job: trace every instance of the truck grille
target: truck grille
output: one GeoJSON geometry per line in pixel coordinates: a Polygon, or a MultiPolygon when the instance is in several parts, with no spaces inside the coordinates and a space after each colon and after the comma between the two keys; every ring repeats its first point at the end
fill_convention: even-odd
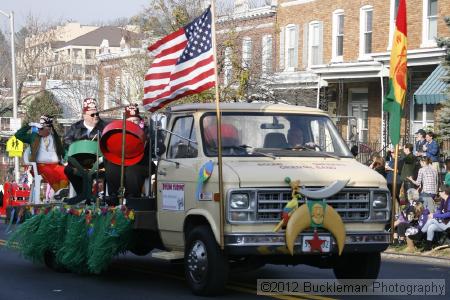
{"type": "MultiPolygon", "coordinates": [[[[370,214],[370,191],[357,191],[349,189],[345,189],[337,194],[327,199],[326,202],[336,210],[344,221],[359,221],[368,219],[370,214]]],[[[258,205],[257,214],[257,221],[262,222],[277,222],[281,219],[282,211],[287,202],[292,199],[290,190],[259,190],[257,194],[257,201],[258,205]]],[[[299,200],[299,204],[304,202],[304,198],[299,200]]]]}

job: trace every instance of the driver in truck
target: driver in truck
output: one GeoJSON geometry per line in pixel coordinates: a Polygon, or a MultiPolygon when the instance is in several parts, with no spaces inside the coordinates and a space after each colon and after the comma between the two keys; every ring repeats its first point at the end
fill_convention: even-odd
{"type": "Polygon", "coordinates": [[[304,138],[303,131],[301,128],[297,127],[291,127],[288,131],[287,135],[287,139],[289,146],[293,148],[298,147],[300,147],[304,145],[304,138]]]}

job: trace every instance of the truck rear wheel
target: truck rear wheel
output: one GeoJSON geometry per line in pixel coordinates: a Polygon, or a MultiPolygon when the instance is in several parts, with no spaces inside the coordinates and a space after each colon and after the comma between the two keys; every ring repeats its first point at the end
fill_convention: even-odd
{"type": "Polygon", "coordinates": [[[47,267],[57,272],[64,273],[68,272],[68,271],[64,266],[57,262],[55,253],[54,252],[50,250],[46,250],[44,254],[44,262],[47,267]]]}
{"type": "Polygon", "coordinates": [[[381,256],[379,252],[375,252],[373,253],[359,253],[345,254],[340,257],[337,257],[337,261],[334,266],[333,269],[336,279],[377,279],[381,263],[381,256]]]}
{"type": "Polygon", "coordinates": [[[228,276],[228,271],[229,267],[227,259],[217,243],[211,230],[208,226],[200,226],[193,229],[188,233],[185,251],[185,271],[186,279],[193,293],[197,295],[206,296],[221,294],[224,290],[228,276]]]}
{"type": "Polygon", "coordinates": [[[153,232],[145,230],[137,230],[137,229],[133,231],[133,241],[130,247],[129,251],[138,256],[144,256],[151,252],[154,248],[155,239],[157,238],[155,234],[153,232]]]}

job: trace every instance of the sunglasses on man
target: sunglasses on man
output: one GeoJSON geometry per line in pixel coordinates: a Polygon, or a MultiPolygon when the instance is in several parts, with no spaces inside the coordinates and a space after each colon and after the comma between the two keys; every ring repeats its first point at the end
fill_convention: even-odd
{"type": "Polygon", "coordinates": [[[99,112],[95,113],[90,114],[91,118],[92,117],[98,116],[97,117],[99,116],[99,112]]]}

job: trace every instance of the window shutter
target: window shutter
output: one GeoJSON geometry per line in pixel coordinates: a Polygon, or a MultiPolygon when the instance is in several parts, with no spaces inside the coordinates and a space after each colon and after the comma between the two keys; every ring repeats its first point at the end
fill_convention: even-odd
{"type": "Polygon", "coordinates": [[[305,25],[304,23],[303,38],[303,45],[302,62],[303,68],[307,68],[308,64],[308,40],[309,34],[308,36],[309,29],[309,25],[307,22],[305,25]]]}
{"type": "Polygon", "coordinates": [[[280,34],[280,40],[279,59],[279,70],[282,71],[285,69],[285,28],[283,27],[281,27],[280,34]]]}
{"type": "Polygon", "coordinates": [[[248,41],[248,68],[251,68],[252,64],[252,41],[250,38],[248,41]]]}
{"type": "Polygon", "coordinates": [[[298,60],[299,52],[299,35],[300,31],[299,29],[299,25],[296,25],[295,28],[295,38],[294,58],[294,68],[297,69],[298,69],[299,65],[299,58],[298,60]]]}
{"type": "Polygon", "coordinates": [[[323,64],[323,22],[319,22],[319,39],[318,62],[319,64],[323,64]]]}
{"type": "Polygon", "coordinates": [[[266,63],[265,64],[266,56],[266,43],[267,37],[265,36],[262,37],[261,46],[261,61],[262,73],[265,73],[266,63]]]}

